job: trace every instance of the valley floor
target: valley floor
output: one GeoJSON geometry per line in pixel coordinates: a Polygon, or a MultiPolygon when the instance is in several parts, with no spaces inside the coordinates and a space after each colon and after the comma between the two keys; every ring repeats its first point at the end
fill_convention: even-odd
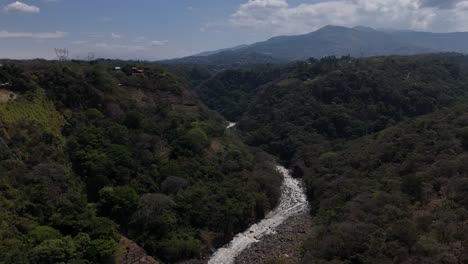
{"type": "MultiPolygon", "coordinates": [[[[296,237],[297,231],[296,227],[302,226],[302,220],[295,224],[293,219],[299,219],[302,215],[307,214],[308,204],[302,183],[301,181],[292,177],[290,172],[285,168],[281,166],[277,166],[277,170],[284,176],[284,182],[282,188],[282,195],[280,203],[276,209],[271,212],[260,222],[251,226],[248,230],[238,235],[225,247],[218,249],[208,262],[210,264],[231,264],[236,262],[241,254],[251,247],[268,238],[266,245],[260,245],[260,247],[265,247],[265,251],[259,250],[253,252],[263,252],[267,254],[268,245],[276,244],[279,248],[285,244],[290,244],[295,248],[292,237],[296,237]],[[278,233],[279,227],[282,227],[281,232],[278,233]],[[281,237],[276,237],[275,234],[280,234],[281,237]],[[273,240],[274,243],[268,243],[273,240]],[[286,243],[277,243],[279,241],[286,243]]],[[[243,263],[261,263],[253,256],[246,255],[254,262],[240,262],[243,263]]],[[[286,249],[290,245],[283,247],[286,249]]]]}
{"type": "Polygon", "coordinates": [[[301,253],[302,243],[311,232],[312,222],[312,218],[309,213],[304,213],[292,217],[279,226],[276,233],[265,236],[261,241],[253,245],[241,253],[236,259],[236,264],[253,264],[264,263],[271,260],[276,260],[281,261],[278,263],[291,264],[299,263],[301,258],[301,253]]]}

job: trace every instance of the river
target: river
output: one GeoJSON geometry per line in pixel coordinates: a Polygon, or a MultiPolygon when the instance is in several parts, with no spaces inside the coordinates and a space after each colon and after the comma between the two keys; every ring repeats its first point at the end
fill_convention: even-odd
{"type": "MultiPolygon", "coordinates": [[[[298,179],[294,179],[286,168],[280,165],[276,166],[276,170],[283,175],[284,179],[282,187],[282,194],[278,207],[272,211],[262,220],[258,223],[251,226],[249,229],[242,233],[236,235],[231,242],[216,251],[209,260],[208,264],[233,264],[237,256],[250,246],[255,243],[259,242],[264,236],[274,233],[276,228],[281,225],[284,221],[293,216],[306,212],[308,209],[308,204],[302,182],[298,179]]],[[[228,129],[234,127],[236,123],[230,123],[228,129]]]]}
{"type": "Polygon", "coordinates": [[[230,129],[236,126],[236,123],[230,122],[229,121],[228,127],[227,125],[226,129],[230,129]]]}

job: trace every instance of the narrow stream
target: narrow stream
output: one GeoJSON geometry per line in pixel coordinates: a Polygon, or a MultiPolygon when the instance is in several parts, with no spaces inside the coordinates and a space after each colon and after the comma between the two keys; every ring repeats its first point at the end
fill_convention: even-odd
{"type": "MultiPolygon", "coordinates": [[[[304,189],[301,181],[292,177],[290,172],[284,166],[276,166],[277,171],[283,175],[284,179],[282,190],[282,195],[278,207],[269,213],[263,220],[256,224],[252,225],[249,229],[242,233],[236,235],[230,243],[223,247],[218,249],[209,260],[208,264],[233,264],[236,257],[251,245],[258,242],[266,235],[274,233],[277,227],[281,225],[284,221],[293,216],[305,212],[308,208],[308,204],[304,189]]],[[[235,123],[230,123],[228,127],[229,128],[235,127],[235,123]]]]}

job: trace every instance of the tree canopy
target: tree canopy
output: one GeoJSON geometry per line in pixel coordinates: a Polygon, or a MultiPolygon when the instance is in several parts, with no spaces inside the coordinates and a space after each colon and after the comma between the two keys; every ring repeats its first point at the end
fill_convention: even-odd
{"type": "Polygon", "coordinates": [[[233,235],[259,219],[276,205],[281,179],[273,170],[262,171],[270,161],[242,143],[234,133],[225,133],[226,122],[217,114],[208,110],[190,91],[186,83],[156,64],[134,65],[145,69],[143,75],[113,70],[117,62],[109,61],[81,62],[11,61],[0,68],[0,77],[12,83],[11,90],[18,95],[16,99],[0,104],[0,136],[10,151],[0,151],[0,224],[0,263],[113,263],[120,251],[119,240],[121,235],[127,236],[143,246],[148,253],[163,261],[172,262],[210,254],[213,247],[219,246],[231,239],[233,235]],[[264,200],[269,194],[276,194],[270,199],[264,200]]]}

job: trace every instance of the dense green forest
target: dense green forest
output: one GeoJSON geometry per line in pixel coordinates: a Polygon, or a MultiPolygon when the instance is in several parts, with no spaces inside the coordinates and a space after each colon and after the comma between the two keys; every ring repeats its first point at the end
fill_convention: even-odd
{"type": "Polygon", "coordinates": [[[313,234],[303,247],[303,262],[324,264],[373,263],[466,263],[468,259],[468,231],[466,223],[468,219],[466,197],[468,174],[466,167],[468,112],[466,97],[468,93],[468,71],[466,67],[467,57],[455,54],[401,57],[379,57],[363,59],[326,57],[287,65],[224,71],[199,84],[196,89],[198,96],[211,108],[238,122],[246,143],[259,147],[279,157],[294,170],[295,176],[304,178],[315,224],[313,234]]]}
{"type": "Polygon", "coordinates": [[[212,249],[231,239],[233,235],[261,218],[278,202],[281,180],[270,164],[271,158],[261,152],[243,145],[236,134],[225,130],[226,120],[210,111],[192,95],[187,83],[155,64],[140,65],[128,64],[120,71],[114,71],[113,67],[123,62],[98,61],[94,62],[49,62],[37,60],[33,61],[8,61],[0,69],[0,83],[9,83],[0,92],[13,92],[17,95],[0,103],[0,263],[113,263],[123,250],[119,244],[120,236],[126,236],[142,245],[152,255],[166,263],[208,255],[212,249]],[[132,66],[144,67],[144,73],[132,73],[132,66]]]}
{"type": "Polygon", "coordinates": [[[379,57],[362,59],[329,57],[282,65],[267,65],[213,72],[197,65],[159,65],[147,63],[112,61],[79,62],[9,61],[0,70],[0,93],[0,263],[113,263],[124,250],[119,243],[122,236],[133,239],[164,264],[205,256],[262,217],[278,202],[281,180],[271,165],[272,159],[264,151],[276,156],[293,170],[293,175],[304,179],[314,221],[313,232],[302,247],[303,263],[332,264],[377,263],[466,263],[468,248],[468,171],[466,165],[468,158],[468,58],[455,54],[379,57]],[[221,116],[238,123],[239,132],[226,130],[226,121],[221,116]],[[135,72],[131,67],[137,67],[145,72],[135,72]],[[122,66],[122,70],[113,70],[115,66],[122,66]]]}
{"type": "Polygon", "coordinates": [[[335,140],[347,140],[370,134],[396,124],[405,119],[425,114],[449,105],[467,95],[468,76],[459,56],[453,55],[390,57],[359,59],[345,57],[338,59],[333,57],[296,63],[280,67],[266,66],[259,69],[225,71],[200,84],[196,89],[198,95],[209,107],[225,115],[230,119],[240,121],[240,127],[245,134],[245,141],[252,145],[259,146],[279,156],[288,163],[304,156],[304,152],[320,153],[317,151],[308,151],[307,148],[316,148],[335,140]]]}

